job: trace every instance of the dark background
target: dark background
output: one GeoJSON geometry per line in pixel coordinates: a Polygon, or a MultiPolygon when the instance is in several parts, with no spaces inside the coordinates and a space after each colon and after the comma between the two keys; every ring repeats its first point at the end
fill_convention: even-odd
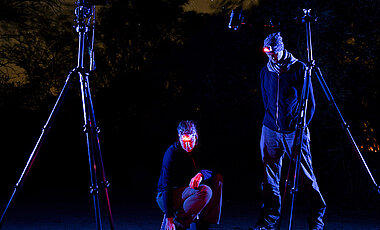
{"type": "MultiPolygon", "coordinates": [[[[169,145],[176,140],[176,126],[181,119],[192,119],[198,123],[199,138],[206,157],[214,159],[225,179],[225,200],[259,201],[262,172],[259,145],[263,112],[258,73],[268,60],[261,50],[263,40],[269,31],[265,25],[272,20],[282,34],[286,48],[301,60],[306,61],[305,27],[294,18],[303,16],[302,8],[312,8],[318,20],[312,24],[314,56],[347,123],[375,179],[379,180],[379,128],[377,103],[379,91],[379,1],[290,1],[275,3],[263,0],[257,3],[214,1],[211,14],[198,11],[184,11],[182,5],[187,1],[165,1],[157,0],[113,1],[108,5],[98,7],[95,50],[97,70],[91,76],[90,81],[98,124],[101,129],[100,138],[107,177],[111,183],[111,199],[132,199],[137,202],[154,201],[156,185],[164,152],[169,145]],[[230,12],[242,4],[246,23],[235,31],[227,28],[230,12]]],[[[59,1],[1,1],[1,49],[0,116],[2,123],[0,172],[2,176],[1,188],[2,206],[10,194],[21,173],[45,123],[68,73],[76,65],[77,35],[74,30],[74,3],[59,1]]],[[[317,80],[313,79],[318,109],[310,126],[314,170],[326,202],[332,206],[370,209],[379,207],[379,195],[374,192],[372,185],[332,109],[328,104],[317,80]]],[[[62,189],[67,188],[85,195],[89,185],[89,173],[78,84],[75,83],[67,96],[54,125],[39,154],[27,179],[20,196],[50,188],[62,189]]]]}

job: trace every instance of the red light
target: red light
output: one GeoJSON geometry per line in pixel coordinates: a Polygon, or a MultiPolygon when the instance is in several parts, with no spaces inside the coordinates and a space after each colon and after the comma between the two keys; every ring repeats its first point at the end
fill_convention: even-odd
{"type": "Polygon", "coordinates": [[[270,47],[264,47],[263,50],[265,53],[271,52],[271,51],[270,47]]]}
{"type": "Polygon", "coordinates": [[[191,137],[186,135],[183,135],[182,138],[183,143],[184,142],[188,142],[191,141],[191,137]]]}

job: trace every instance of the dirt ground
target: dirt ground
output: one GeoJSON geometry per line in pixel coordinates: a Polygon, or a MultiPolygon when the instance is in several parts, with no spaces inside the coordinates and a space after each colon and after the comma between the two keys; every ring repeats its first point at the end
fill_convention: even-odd
{"type": "MultiPolygon", "coordinates": [[[[91,199],[82,191],[74,190],[45,190],[41,190],[27,194],[25,192],[20,194],[8,211],[4,221],[3,230],[77,230],[97,229],[94,220],[91,199]]],[[[111,199],[112,210],[115,224],[115,229],[144,230],[159,230],[163,215],[155,203],[153,198],[143,200],[127,198],[121,194],[119,195],[115,194],[111,199]]],[[[357,230],[361,229],[372,230],[380,230],[380,208],[346,208],[334,206],[328,208],[325,216],[326,230],[357,230]]],[[[259,202],[254,201],[248,202],[225,200],[223,206],[222,216],[220,225],[212,227],[215,229],[233,230],[244,229],[246,230],[254,225],[258,217],[259,211],[259,202]]],[[[306,222],[305,211],[301,204],[295,208],[294,229],[308,229],[306,222]]],[[[107,215],[103,213],[103,229],[109,229],[109,225],[107,215]]],[[[1,202],[2,208],[6,199],[6,197],[2,197],[1,202]]],[[[285,223],[281,229],[288,229],[285,223]]]]}

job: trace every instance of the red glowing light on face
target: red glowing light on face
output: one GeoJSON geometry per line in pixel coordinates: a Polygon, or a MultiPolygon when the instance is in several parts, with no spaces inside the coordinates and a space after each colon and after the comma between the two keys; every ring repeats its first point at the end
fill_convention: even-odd
{"type": "Polygon", "coordinates": [[[190,135],[182,135],[182,140],[183,142],[187,142],[191,141],[191,139],[190,135]]]}
{"type": "Polygon", "coordinates": [[[263,50],[265,53],[271,52],[271,49],[268,47],[264,47],[263,50]]]}
{"type": "Polygon", "coordinates": [[[187,152],[191,152],[195,147],[197,139],[197,135],[195,134],[184,134],[180,135],[180,142],[183,149],[187,152]]]}

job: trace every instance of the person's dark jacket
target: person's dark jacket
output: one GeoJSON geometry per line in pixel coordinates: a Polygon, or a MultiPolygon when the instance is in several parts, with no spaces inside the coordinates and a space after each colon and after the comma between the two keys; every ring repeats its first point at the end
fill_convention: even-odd
{"type": "MultiPolygon", "coordinates": [[[[304,63],[297,61],[291,65],[288,71],[279,74],[275,72],[269,71],[268,66],[263,67],[260,73],[262,95],[265,111],[263,125],[275,131],[283,133],[289,133],[294,131],[296,126],[297,120],[299,116],[299,109],[300,105],[299,101],[301,96],[304,81],[305,67],[304,63]]],[[[309,100],[307,117],[307,125],[311,120],[315,110],[315,103],[311,81],[310,83],[309,100]]]]}
{"type": "Polygon", "coordinates": [[[203,176],[203,180],[207,180],[212,176],[212,172],[208,170],[202,169],[198,169],[196,164],[196,160],[194,160],[194,154],[197,154],[197,147],[190,153],[185,152],[178,141],[177,141],[167,149],[164,156],[158,184],[157,192],[162,194],[164,206],[163,208],[167,218],[174,217],[173,203],[172,194],[172,190],[176,188],[189,186],[191,180],[199,171],[203,176]]]}

